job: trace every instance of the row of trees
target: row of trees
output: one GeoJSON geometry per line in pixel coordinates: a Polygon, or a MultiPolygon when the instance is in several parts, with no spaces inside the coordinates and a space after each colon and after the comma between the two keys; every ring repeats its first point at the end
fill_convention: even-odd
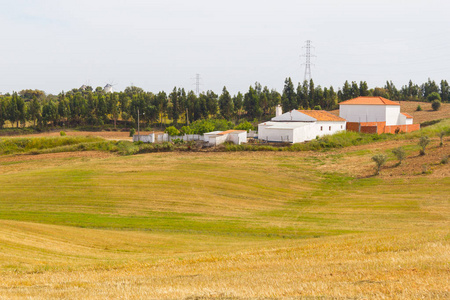
{"type": "Polygon", "coordinates": [[[218,117],[236,124],[244,120],[265,120],[274,115],[276,105],[281,104],[285,112],[294,109],[320,109],[331,110],[337,108],[339,102],[360,96],[380,96],[394,100],[414,100],[431,101],[437,99],[447,103],[450,99],[450,88],[446,80],[442,80],[439,85],[430,80],[420,86],[411,82],[398,90],[391,81],[386,82],[386,86],[370,89],[365,81],[350,83],[346,81],[343,86],[336,91],[333,87],[316,86],[313,80],[298,83],[296,89],[291,78],[286,78],[282,93],[257,83],[249,88],[245,94],[239,92],[235,95],[231,95],[225,86],[220,95],[210,91],[199,94],[176,87],[168,94],[163,91],[156,93],[146,92],[141,88],[132,86],[126,88],[123,92],[105,93],[101,87],[94,89],[88,86],[55,95],[47,95],[41,90],[26,90],[8,95],[0,96],[0,128],[8,121],[14,126],[24,126],[27,121],[37,126],[62,125],[70,126],[89,125],[102,125],[109,122],[116,126],[118,121],[136,121],[139,112],[140,120],[147,124],[167,124],[171,120],[174,125],[186,125],[195,121],[218,117]]]}

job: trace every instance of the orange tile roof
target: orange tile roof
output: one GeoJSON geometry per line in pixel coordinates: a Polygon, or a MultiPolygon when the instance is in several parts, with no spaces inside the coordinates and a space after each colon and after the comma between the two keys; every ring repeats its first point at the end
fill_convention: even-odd
{"type": "Polygon", "coordinates": [[[219,135],[223,135],[236,132],[245,132],[245,130],[226,130],[228,131],[224,131],[220,133],[217,134],[219,135]]]}
{"type": "Polygon", "coordinates": [[[406,113],[400,113],[403,114],[405,117],[406,115],[406,118],[412,119],[414,118],[410,115],[406,113]]]}
{"type": "Polygon", "coordinates": [[[338,103],[341,105],[401,105],[397,102],[396,102],[386,99],[382,97],[358,97],[353,99],[352,99],[338,103]]]}
{"type": "Polygon", "coordinates": [[[297,110],[300,112],[311,117],[316,119],[318,121],[347,121],[344,119],[327,112],[323,110],[297,110]]]}

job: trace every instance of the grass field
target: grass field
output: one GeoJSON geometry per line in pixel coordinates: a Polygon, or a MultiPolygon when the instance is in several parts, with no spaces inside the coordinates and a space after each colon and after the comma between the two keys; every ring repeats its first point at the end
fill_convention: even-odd
{"type": "Polygon", "coordinates": [[[0,156],[0,298],[67,299],[114,298],[137,299],[269,298],[408,299],[446,299],[450,297],[450,187],[449,164],[440,164],[441,156],[450,154],[450,140],[447,136],[443,148],[434,137],[426,156],[418,156],[417,139],[384,142],[319,152],[256,152],[156,153],[123,157],[103,152],[78,152],[32,155],[0,156]],[[378,153],[388,153],[389,160],[381,175],[374,177],[372,156],[378,153]],[[390,150],[400,145],[407,149],[408,158],[397,168],[390,150]],[[426,172],[421,172],[423,164],[429,166],[426,172]]]}

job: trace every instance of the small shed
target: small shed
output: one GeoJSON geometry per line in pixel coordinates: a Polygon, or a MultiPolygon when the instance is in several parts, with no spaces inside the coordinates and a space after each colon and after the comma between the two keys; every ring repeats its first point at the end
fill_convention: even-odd
{"type": "Polygon", "coordinates": [[[232,142],[235,144],[239,145],[247,142],[247,131],[243,130],[228,130],[226,131],[217,131],[206,133],[204,134],[205,140],[210,146],[216,146],[224,143],[225,142],[232,142]]]}

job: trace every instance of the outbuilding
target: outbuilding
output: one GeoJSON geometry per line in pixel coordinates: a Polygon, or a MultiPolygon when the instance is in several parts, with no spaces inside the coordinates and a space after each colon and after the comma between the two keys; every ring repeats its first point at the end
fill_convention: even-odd
{"type": "Polygon", "coordinates": [[[282,114],[279,107],[277,110],[277,116],[271,119],[271,121],[265,122],[258,125],[258,139],[270,142],[281,142],[298,143],[311,140],[326,135],[330,135],[345,130],[346,126],[346,120],[322,110],[295,110],[282,114]]]}
{"type": "Polygon", "coordinates": [[[369,133],[388,133],[409,132],[421,129],[420,128],[420,124],[413,124],[413,117],[408,114],[400,112],[400,103],[389,100],[382,97],[360,97],[341,102],[340,104],[339,116],[347,120],[346,130],[369,133]]]}
{"type": "Polygon", "coordinates": [[[226,131],[217,131],[206,133],[204,134],[205,140],[210,146],[216,146],[224,143],[225,142],[232,142],[235,144],[239,145],[247,142],[247,131],[245,130],[228,130],[226,131]]]}

